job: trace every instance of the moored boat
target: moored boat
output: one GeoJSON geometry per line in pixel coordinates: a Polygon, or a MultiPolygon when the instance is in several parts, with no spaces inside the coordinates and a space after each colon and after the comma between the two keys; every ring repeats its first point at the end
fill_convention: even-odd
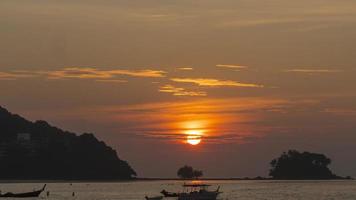
{"type": "Polygon", "coordinates": [[[177,193],[167,192],[166,190],[162,190],[161,193],[162,195],[163,193],[164,197],[178,197],[179,195],[179,193],[177,193]]]}
{"type": "Polygon", "coordinates": [[[162,200],[163,198],[163,196],[147,197],[146,195],[145,199],[148,200],[162,200]]]}
{"type": "Polygon", "coordinates": [[[45,184],[42,189],[36,191],[23,193],[14,193],[8,192],[4,194],[0,194],[0,197],[7,198],[26,198],[35,197],[39,197],[40,194],[45,190],[46,184],[45,184]]]}
{"type": "Polygon", "coordinates": [[[178,197],[178,200],[216,200],[219,194],[223,192],[218,191],[220,190],[220,187],[213,191],[209,191],[207,188],[211,185],[203,184],[184,184],[183,187],[184,187],[184,191],[179,193],[174,193],[168,192],[164,190],[161,193],[166,197],[178,197]]]}

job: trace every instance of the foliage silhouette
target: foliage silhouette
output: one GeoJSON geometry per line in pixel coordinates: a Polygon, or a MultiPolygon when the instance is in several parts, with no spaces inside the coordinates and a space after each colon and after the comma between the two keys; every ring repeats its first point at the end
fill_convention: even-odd
{"type": "Polygon", "coordinates": [[[43,121],[30,122],[18,115],[13,115],[5,109],[0,107],[0,179],[54,179],[119,179],[128,179],[133,178],[136,174],[126,161],[120,160],[115,151],[103,142],[98,140],[93,134],[85,133],[79,136],[73,133],[61,130],[48,124],[47,122],[43,121]],[[25,133],[31,136],[30,140],[19,140],[18,133],[25,133]]]}
{"type": "Polygon", "coordinates": [[[275,179],[292,179],[296,180],[307,179],[312,180],[312,179],[316,180],[321,179],[337,179],[342,177],[334,175],[328,167],[331,163],[331,159],[322,154],[313,153],[307,152],[302,153],[295,150],[289,150],[288,152],[284,152],[281,156],[271,161],[271,167],[269,175],[275,179]]]}
{"type": "Polygon", "coordinates": [[[193,169],[193,167],[186,165],[178,169],[177,173],[178,177],[182,178],[183,179],[194,179],[192,178],[198,179],[198,178],[203,176],[203,172],[201,170],[197,170],[193,169]]]}
{"type": "Polygon", "coordinates": [[[203,171],[201,170],[194,170],[193,172],[193,176],[196,180],[197,179],[203,176],[203,171]]]}

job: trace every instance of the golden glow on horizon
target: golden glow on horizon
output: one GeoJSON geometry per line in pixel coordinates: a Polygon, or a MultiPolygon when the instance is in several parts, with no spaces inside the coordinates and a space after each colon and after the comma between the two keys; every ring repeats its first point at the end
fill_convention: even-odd
{"type": "Polygon", "coordinates": [[[256,137],[260,137],[267,131],[269,131],[269,127],[255,126],[253,122],[262,120],[264,116],[259,115],[260,110],[266,110],[269,112],[283,112],[283,108],[292,103],[286,100],[276,99],[244,98],[233,98],[229,99],[210,99],[189,101],[171,102],[165,102],[145,104],[137,104],[118,107],[111,107],[97,108],[98,113],[105,114],[105,121],[113,120],[124,123],[134,124],[126,129],[136,134],[149,138],[157,138],[170,143],[189,145],[195,143],[207,145],[212,144],[239,143],[243,143],[245,138],[256,137]],[[112,113],[108,117],[107,113],[112,113]],[[140,124],[136,124],[139,120],[140,124]]]}

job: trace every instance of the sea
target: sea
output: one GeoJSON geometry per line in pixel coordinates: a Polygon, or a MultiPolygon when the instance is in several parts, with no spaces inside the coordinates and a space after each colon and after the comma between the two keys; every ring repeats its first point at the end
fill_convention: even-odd
{"type": "MultiPolygon", "coordinates": [[[[349,180],[341,181],[270,181],[266,180],[262,181],[239,181],[222,180],[220,181],[215,180],[213,181],[204,181],[204,183],[211,185],[209,189],[213,190],[220,186],[220,190],[223,192],[218,198],[222,200],[356,200],[356,181],[349,180]]],[[[177,192],[182,191],[182,185],[189,182],[170,180],[163,181],[140,181],[118,182],[80,182],[66,183],[62,182],[58,183],[47,183],[47,189],[43,192],[39,198],[29,198],[32,199],[67,200],[144,200],[146,196],[159,196],[161,191],[164,189],[171,192],[177,192]],[[47,197],[47,190],[49,195],[47,197]]],[[[0,189],[2,193],[9,192],[26,192],[41,188],[46,183],[0,183],[0,189]]],[[[176,198],[164,198],[168,200],[176,198]]]]}

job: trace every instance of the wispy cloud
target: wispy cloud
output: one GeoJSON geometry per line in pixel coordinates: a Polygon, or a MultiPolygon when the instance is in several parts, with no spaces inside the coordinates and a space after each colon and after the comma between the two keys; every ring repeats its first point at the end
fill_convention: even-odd
{"type": "Polygon", "coordinates": [[[46,74],[50,79],[59,79],[70,78],[91,79],[110,79],[115,77],[116,76],[121,75],[125,75],[135,77],[165,77],[166,72],[159,70],[124,70],[120,69],[110,70],[100,70],[96,68],[91,68],[72,67],[68,68],[65,68],[61,70],[53,71],[51,71],[41,72],[46,74]]]}
{"type": "Polygon", "coordinates": [[[260,88],[265,86],[251,83],[242,83],[234,81],[228,80],[209,79],[203,78],[172,78],[171,80],[175,82],[187,83],[191,83],[196,84],[200,86],[204,86],[217,87],[221,86],[240,87],[247,87],[260,88]]]}
{"type": "Polygon", "coordinates": [[[191,67],[179,67],[178,70],[186,71],[190,71],[194,69],[191,67]]]}
{"type": "Polygon", "coordinates": [[[67,67],[59,70],[37,70],[27,71],[23,70],[11,71],[6,71],[0,72],[0,80],[15,80],[21,78],[37,77],[41,77],[49,79],[89,79],[100,80],[103,82],[126,82],[117,78],[120,76],[143,77],[146,78],[158,78],[165,77],[166,71],[148,69],[142,70],[129,70],[125,69],[103,70],[92,67],[67,67]]]}
{"type": "Polygon", "coordinates": [[[98,79],[94,81],[97,81],[95,82],[110,83],[127,83],[128,81],[127,80],[123,80],[111,79],[98,79]]]}
{"type": "Polygon", "coordinates": [[[83,68],[75,67],[71,67],[69,68],[65,68],[60,70],[50,71],[42,71],[38,73],[44,74],[47,78],[52,79],[64,79],[69,78],[88,79],[106,79],[113,78],[113,74],[106,71],[101,71],[94,68],[83,68]]]}
{"type": "Polygon", "coordinates": [[[316,73],[336,73],[343,72],[343,70],[331,69],[310,69],[302,68],[298,68],[296,69],[291,69],[285,70],[285,72],[289,72],[302,73],[307,73],[311,74],[316,73]]]}
{"type": "Polygon", "coordinates": [[[302,18],[298,18],[292,17],[290,18],[273,18],[265,19],[267,18],[261,19],[254,19],[238,20],[234,20],[226,21],[222,23],[222,26],[229,27],[252,27],[256,26],[275,25],[281,24],[300,23],[306,21],[306,19],[302,18]]]}
{"type": "Polygon", "coordinates": [[[239,70],[240,69],[244,69],[248,68],[248,66],[238,65],[224,64],[217,64],[216,67],[225,68],[235,69],[239,70]]]}
{"type": "Polygon", "coordinates": [[[328,108],[323,111],[326,113],[328,113],[337,115],[352,116],[356,116],[356,109],[352,109],[340,108],[328,108]]]}
{"type": "Polygon", "coordinates": [[[21,71],[12,71],[10,72],[0,72],[0,80],[15,80],[21,78],[27,78],[32,77],[35,75],[31,74],[21,71]]]}
{"type": "Polygon", "coordinates": [[[171,93],[175,96],[206,96],[207,94],[206,92],[202,91],[188,91],[185,89],[180,87],[176,87],[171,85],[166,85],[161,87],[160,86],[159,92],[170,93],[171,93]]]}

